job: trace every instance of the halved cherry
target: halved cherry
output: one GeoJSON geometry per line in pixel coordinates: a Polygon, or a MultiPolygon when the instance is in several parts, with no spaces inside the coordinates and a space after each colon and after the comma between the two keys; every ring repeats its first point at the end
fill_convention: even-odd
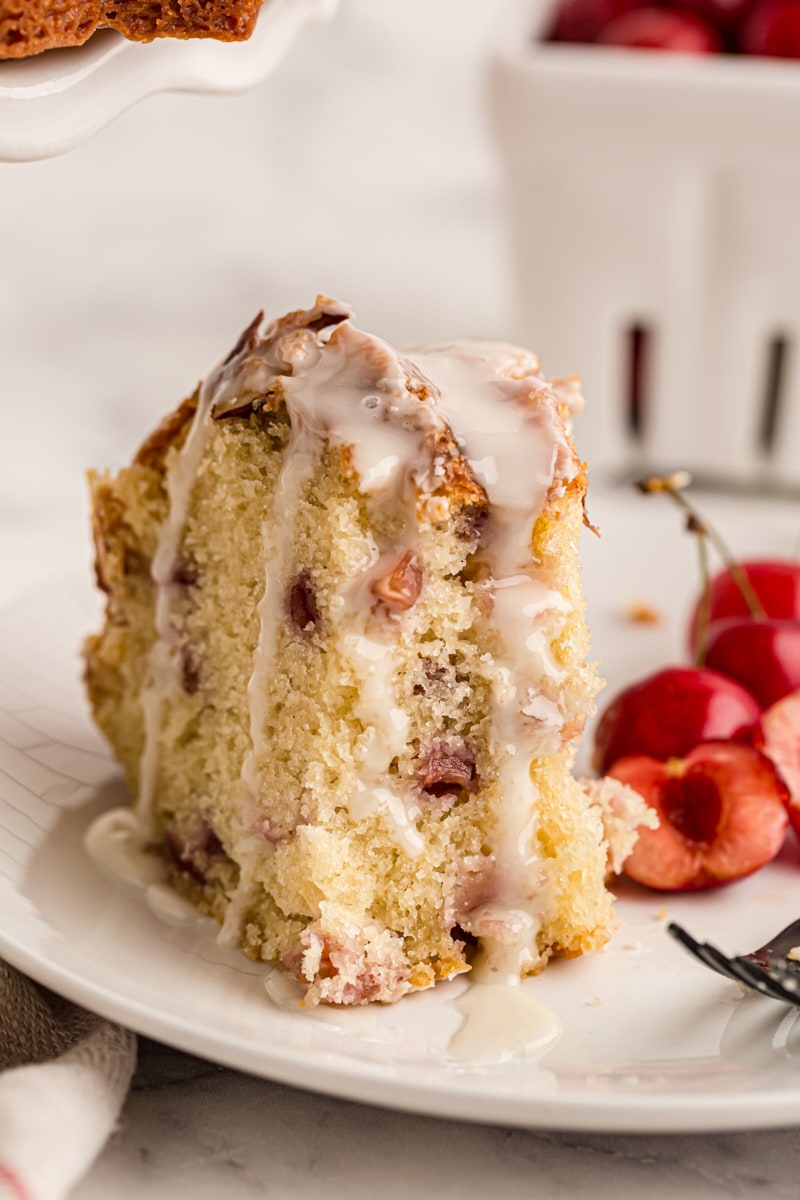
{"type": "Polygon", "coordinates": [[[709,667],[724,673],[750,691],[762,708],[767,708],[800,687],[800,620],[791,620],[735,618],[716,622],[709,627],[704,660],[709,667]]]}
{"type": "Polygon", "coordinates": [[[640,884],[657,890],[682,891],[710,889],[750,875],[775,857],[784,842],[788,821],[786,805],[788,790],[771,761],[752,747],[722,742],[713,742],[697,747],[685,759],[662,762],[641,755],[618,760],[609,774],[638,791],[660,819],[657,830],[641,829],[637,841],[624,866],[624,873],[640,884]]]}
{"type": "Polygon", "coordinates": [[[670,667],[657,672],[633,684],[620,693],[605,710],[597,726],[593,764],[598,773],[605,774],[618,759],[632,755],[647,755],[657,759],[682,758],[702,742],[744,737],[760,717],[759,704],[743,686],[715,670],[691,667],[670,667]]]}
{"type": "Polygon", "coordinates": [[[794,691],[763,712],[756,736],[756,744],[773,763],[788,789],[788,810],[790,822],[796,833],[800,836],[800,691],[794,691]]]}

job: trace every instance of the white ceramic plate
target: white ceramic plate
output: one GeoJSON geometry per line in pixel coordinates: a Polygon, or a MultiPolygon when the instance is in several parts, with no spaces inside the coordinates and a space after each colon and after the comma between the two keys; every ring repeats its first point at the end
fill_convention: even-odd
{"type": "Polygon", "coordinates": [[[45,52],[27,59],[0,61],[0,161],[30,161],[60,154],[79,145],[131,105],[160,91],[223,93],[245,90],[264,80],[284,56],[299,32],[308,24],[331,17],[339,0],[266,0],[251,38],[241,43],[224,43],[209,39],[162,39],[146,44],[129,41],[112,30],[100,30],[82,46],[45,52]]]}
{"type": "MultiPolygon", "coordinates": [[[[138,894],[100,875],[82,847],[83,833],[95,813],[124,800],[117,773],[89,723],[80,689],[77,650],[81,636],[95,622],[97,607],[83,576],[40,591],[0,618],[0,951],[9,961],[59,992],[143,1033],[233,1067],[343,1097],[432,1114],[523,1126],[626,1131],[710,1130],[800,1124],[800,1025],[794,1010],[740,991],[687,957],[665,934],[664,912],[733,952],[751,948],[800,914],[800,855],[793,841],[776,864],[734,887],[693,897],[664,897],[621,888],[621,929],[608,950],[581,960],[553,963],[541,977],[524,985],[564,1022],[560,1040],[538,1059],[522,1059],[491,1067],[455,1067],[447,1058],[447,1044],[462,1019],[453,1003],[467,986],[463,979],[405,999],[395,1007],[309,1012],[272,1003],[263,990],[268,971],[217,945],[209,922],[168,925],[152,914],[138,894]]],[[[632,628],[619,619],[621,605],[636,598],[658,603],[666,614],[681,606],[691,585],[689,552],[670,513],[625,499],[596,504],[593,514],[607,529],[604,545],[587,544],[585,560],[598,649],[627,676],[667,657],[678,636],[678,619],[654,628],[632,628]]],[[[725,509],[744,550],[767,541],[786,550],[796,528],[794,513],[774,505],[759,510],[741,503],[725,509]]]]}

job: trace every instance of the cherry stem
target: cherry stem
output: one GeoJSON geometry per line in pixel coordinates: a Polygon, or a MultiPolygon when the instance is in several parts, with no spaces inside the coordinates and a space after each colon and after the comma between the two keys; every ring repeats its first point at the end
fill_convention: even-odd
{"type": "Polygon", "coordinates": [[[696,530],[701,583],[701,590],[697,608],[695,665],[702,668],[705,664],[710,616],[710,578],[708,544],[708,537],[705,529],[701,528],[696,530]]]}
{"type": "Polygon", "coordinates": [[[740,592],[751,616],[755,619],[764,619],[766,614],[747,575],[719,533],[702,517],[682,492],[691,483],[689,472],[679,471],[663,476],[650,476],[637,481],[634,486],[644,494],[662,493],[668,496],[686,515],[686,529],[697,536],[700,548],[703,589],[700,606],[705,609],[704,620],[701,630],[703,649],[708,622],[708,611],[710,607],[710,581],[708,567],[708,541],[712,544],[728,570],[734,583],[740,592]]]}

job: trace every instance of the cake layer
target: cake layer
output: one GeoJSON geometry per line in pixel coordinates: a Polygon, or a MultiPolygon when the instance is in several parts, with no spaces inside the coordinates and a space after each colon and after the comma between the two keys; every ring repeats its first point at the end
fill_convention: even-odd
{"type": "MultiPolygon", "coordinates": [[[[542,378],[536,358],[512,347],[476,341],[402,355],[354,327],[347,307],[321,298],[313,308],[265,326],[259,316],[217,370],[148,440],[129,469],[92,477],[98,580],[108,597],[106,626],[87,646],[87,682],[95,715],[127,773],[143,834],[168,858],[175,884],[221,922],[223,937],[298,974],[313,1001],[387,1001],[481,963],[489,976],[506,981],[541,969],[552,954],[575,955],[603,944],[615,924],[606,883],[611,804],[590,796],[571,776],[574,745],[598,685],[588,652],[578,555],[586,477],[571,441],[568,423],[579,401],[575,381],[552,385],[542,378]]],[[[641,814],[631,809],[621,822],[630,830],[641,814]]]]}
{"type": "Polygon", "coordinates": [[[251,35],[262,0],[120,0],[116,3],[101,0],[0,0],[0,59],[26,57],[50,49],[82,45],[98,28],[113,28],[131,40],[150,41],[158,37],[196,38],[209,37],[224,41],[243,40],[251,35]]]}

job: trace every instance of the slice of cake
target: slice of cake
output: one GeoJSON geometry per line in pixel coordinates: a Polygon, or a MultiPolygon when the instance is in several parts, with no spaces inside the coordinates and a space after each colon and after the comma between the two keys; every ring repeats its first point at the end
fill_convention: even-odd
{"type": "Polygon", "coordinates": [[[209,37],[226,41],[246,40],[252,33],[262,0],[118,0],[109,3],[104,0],[0,0],[0,59],[28,57],[46,50],[81,45],[99,28],[113,28],[131,40],[150,41],[158,37],[196,38],[209,37]]]}
{"type": "Polygon", "coordinates": [[[253,957],[284,964],[302,981],[312,1002],[389,1001],[467,970],[478,954],[492,978],[505,981],[541,970],[551,955],[576,955],[604,944],[614,927],[602,809],[570,775],[576,741],[598,686],[588,647],[578,556],[586,478],[568,430],[579,399],[576,380],[547,383],[534,356],[510,346],[471,340],[403,355],[354,327],[347,307],[321,297],[313,308],[265,325],[259,315],[219,367],[145,442],[130,468],[91,476],[99,585],[107,594],[106,627],[86,645],[86,675],[93,712],[127,775],[142,828],[168,861],[173,881],[253,957]]]}

